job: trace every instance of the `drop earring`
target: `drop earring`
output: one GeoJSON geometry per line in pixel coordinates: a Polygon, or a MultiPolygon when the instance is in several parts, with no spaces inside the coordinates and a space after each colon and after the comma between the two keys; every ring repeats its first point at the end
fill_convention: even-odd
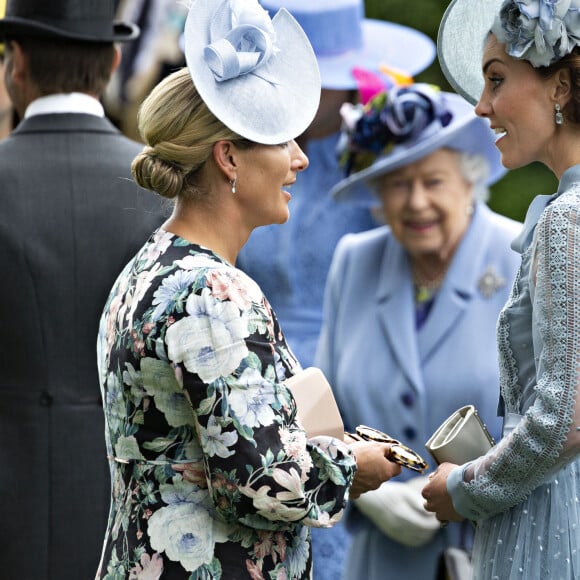
{"type": "Polygon", "coordinates": [[[556,125],[562,125],[564,121],[563,114],[562,114],[560,105],[557,102],[555,105],[555,121],[556,125]]]}
{"type": "Polygon", "coordinates": [[[230,181],[231,187],[231,192],[232,194],[236,194],[236,178],[235,178],[230,181]]]}

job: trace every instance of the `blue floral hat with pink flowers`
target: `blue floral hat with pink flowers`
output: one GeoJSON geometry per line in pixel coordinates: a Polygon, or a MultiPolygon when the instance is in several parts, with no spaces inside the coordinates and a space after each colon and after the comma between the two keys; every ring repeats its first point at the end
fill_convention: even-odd
{"type": "Polygon", "coordinates": [[[345,201],[359,205],[376,206],[379,201],[369,184],[378,177],[415,162],[442,148],[480,155],[487,161],[489,171],[486,185],[492,184],[505,174],[495,142],[495,136],[486,120],[476,116],[471,105],[457,94],[444,92],[434,85],[417,83],[406,86],[398,86],[376,95],[365,106],[346,103],[341,107],[343,127],[337,153],[347,176],[332,188],[331,193],[337,201],[345,201]]]}
{"type": "Polygon", "coordinates": [[[484,45],[489,32],[493,32],[500,42],[506,45],[506,53],[515,58],[526,60],[534,67],[543,67],[551,65],[580,45],[580,0],[452,0],[444,15],[438,33],[438,56],[443,73],[455,90],[473,104],[478,101],[483,89],[483,78],[481,70],[481,63],[484,45]]]}

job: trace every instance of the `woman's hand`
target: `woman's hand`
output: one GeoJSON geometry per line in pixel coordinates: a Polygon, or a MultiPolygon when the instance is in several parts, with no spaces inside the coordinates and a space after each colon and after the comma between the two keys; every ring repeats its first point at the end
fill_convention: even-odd
{"type": "Polygon", "coordinates": [[[462,521],[464,518],[456,512],[453,506],[451,498],[447,491],[447,478],[450,473],[457,465],[449,463],[443,463],[436,470],[428,476],[428,482],[423,489],[422,496],[426,501],[424,505],[426,511],[435,512],[437,519],[443,524],[453,521],[462,521]]]}
{"type": "Polygon", "coordinates": [[[357,470],[350,491],[350,498],[355,499],[365,492],[371,490],[376,489],[384,482],[400,474],[402,467],[388,460],[391,444],[366,441],[354,441],[349,444],[355,455],[357,463],[357,470]]]}

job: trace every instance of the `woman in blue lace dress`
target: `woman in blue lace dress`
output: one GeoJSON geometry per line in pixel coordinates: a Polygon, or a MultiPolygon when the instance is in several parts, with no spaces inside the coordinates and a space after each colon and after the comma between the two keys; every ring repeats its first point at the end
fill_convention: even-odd
{"type": "Polygon", "coordinates": [[[488,454],[462,466],[442,464],[423,491],[427,506],[441,521],[468,518],[477,523],[473,557],[476,580],[577,580],[580,576],[580,413],[578,392],[580,380],[580,22],[577,3],[528,0],[523,2],[488,0],[477,3],[455,0],[445,17],[440,34],[441,59],[452,83],[475,104],[477,114],[488,119],[498,135],[497,144],[505,167],[516,168],[537,161],[548,166],[560,180],[556,194],[537,196],[529,208],[523,230],[512,245],[521,255],[521,264],[512,291],[499,319],[498,337],[501,377],[500,411],[503,416],[503,437],[488,454]],[[482,60],[469,67],[471,50],[482,60]],[[461,43],[462,63],[456,60],[457,43],[461,43]],[[486,27],[474,33],[475,21],[486,27]],[[463,44],[472,34],[474,46],[463,44]]]}
{"type": "MultiPolygon", "coordinates": [[[[333,188],[332,195],[341,203],[380,206],[386,225],[370,232],[347,235],[338,243],[326,285],[325,314],[316,362],[331,382],[347,431],[362,423],[381,429],[410,447],[419,447],[448,415],[462,405],[473,403],[496,438],[502,425],[496,416],[499,376],[495,346],[495,325],[500,311],[507,298],[520,261],[510,246],[522,224],[492,212],[485,202],[489,186],[505,174],[488,124],[474,114],[472,107],[461,97],[420,82],[379,93],[363,107],[344,104],[341,110],[345,121],[342,161],[353,172],[333,188]]],[[[424,511],[421,490],[428,477],[406,470],[402,476],[350,503],[344,519],[353,538],[342,579],[377,580],[436,580],[441,553],[450,546],[471,547],[472,536],[469,523],[452,525],[442,530],[433,514],[424,511]]]]}
{"type": "Polygon", "coordinates": [[[139,124],[146,146],[133,162],[132,173],[138,184],[176,201],[171,217],[156,231],[118,277],[105,306],[99,331],[98,358],[112,480],[112,502],[98,579],[253,580],[268,578],[307,580],[311,575],[310,527],[330,527],[341,519],[346,500],[375,487],[401,470],[387,459],[390,445],[352,442],[324,436],[308,439],[297,418],[297,404],[283,381],[300,369],[269,304],[258,285],[234,266],[238,253],[254,227],[288,220],[289,189],[309,163],[294,139],[313,120],[321,87],[314,54],[300,26],[284,9],[271,20],[255,0],[196,0],[191,6],[185,32],[187,67],[170,75],[156,87],[142,105],[139,124]]]}

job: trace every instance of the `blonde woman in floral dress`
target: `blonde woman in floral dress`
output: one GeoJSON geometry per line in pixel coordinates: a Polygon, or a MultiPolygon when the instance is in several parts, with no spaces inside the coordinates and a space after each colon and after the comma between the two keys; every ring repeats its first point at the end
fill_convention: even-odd
{"type": "Polygon", "coordinates": [[[98,354],[112,481],[112,502],[98,579],[308,579],[311,574],[310,527],[330,527],[341,518],[347,497],[356,497],[400,472],[400,468],[388,460],[389,444],[346,442],[328,436],[308,439],[298,420],[295,400],[282,381],[301,370],[260,287],[234,266],[237,254],[255,227],[288,220],[289,189],[309,162],[293,139],[309,125],[318,105],[320,82],[314,54],[300,26],[282,9],[273,19],[253,0],[197,0],[191,7],[185,31],[186,67],[163,80],[145,101],[140,112],[139,127],[147,145],[132,165],[136,182],[175,202],[173,214],[150,238],[117,279],[105,306],[99,333],[98,354]]]}

